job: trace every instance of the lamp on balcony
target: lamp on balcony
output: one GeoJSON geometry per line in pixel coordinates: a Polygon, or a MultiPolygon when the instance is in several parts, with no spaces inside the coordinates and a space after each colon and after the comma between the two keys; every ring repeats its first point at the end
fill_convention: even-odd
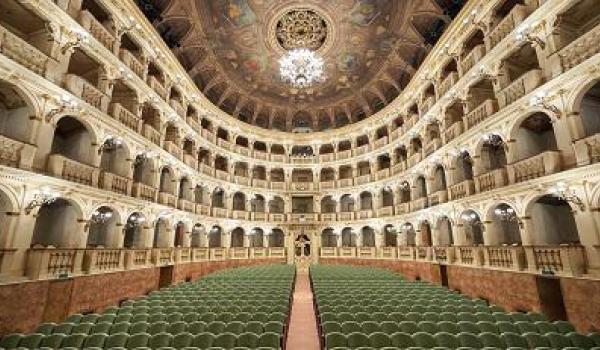
{"type": "Polygon", "coordinates": [[[550,194],[559,199],[568,202],[575,204],[579,208],[580,212],[585,210],[585,205],[582,200],[573,189],[569,188],[568,184],[564,182],[557,182],[555,186],[551,187],[549,190],[550,194]]]}
{"type": "Polygon", "coordinates": [[[545,109],[550,111],[555,114],[559,115],[561,112],[559,108],[555,105],[550,103],[549,100],[552,98],[544,91],[539,91],[532,96],[529,101],[529,105],[532,107],[537,107],[545,109]]]}
{"type": "Polygon", "coordinates": [[[59,195],[46,187],[42,187],[39,191],[35,192],[33,198],[30,203],[26,206],[24,210],[26,214],[30,214],[33,209],[40,207],[44,205],[48,205],[56,201],[59,195]]]}
{"type": "Polygon", "coordinates": [[[90,39],[90,35],[87,31],[77,28],[71,31],[68,31],[59,38],[63,40],[57,40],[62,45],[61,52],[63,55],[72,50],[76,48],[89,43],[90,39]]]}
{"type": "Polygon", "coordinates": [[[120,147],[123,143],[123,139],[109,135],[104,142],[99,148],[98,150],[98,154],[100,154],[105,151],[108,151],[115,150],[120,147]]]}
{"type": "Polygon", "coordinates": [[[98,225],[103,224],[107,222],[113,217],[113,213],[109,210],[105,210],[103,211],[99,209],[96,209],[92,214],[89,221],[86,223],[85,228],[85,232],[89,229],[92,224],[98,225]]]}
{"type": "Polygon", "coordinates": [[[141,215],[137,213],[133,213],[129,218],[125,226],[125,229],[134,228],[139,227],[141,224],[145,222],[145,218],[141,215]]]}
{"type": "Polygon", "coordinates": [[[523,228],[523,223],[521,219],[517,216],[515,211],[512,207],[508,206],[504,206],[506,207],[498,207],[494,210],[494,214],[502,221],[507,222],[514,222],[518,224],[520,228],[523,228]]]}
{"type": "Polygon", "coordinates": [[[546,44],[544,40],[540,36],[535,33],[538,29],[543,27],[543,23],[537,23],[533,24],[521,26],[516,30],[515,39],[520,42],[529,42],[539,46],[543,50],[546,44]]]}
{"type": "Polygon", "coordinates": [[[480,220],[478,215],[474,212],[466,212],[461,215],[461,219],[469,224],[473,226],[477,226],[478,227],[483,231],[485,230],[485,226],[484,223],[480,220]]]}

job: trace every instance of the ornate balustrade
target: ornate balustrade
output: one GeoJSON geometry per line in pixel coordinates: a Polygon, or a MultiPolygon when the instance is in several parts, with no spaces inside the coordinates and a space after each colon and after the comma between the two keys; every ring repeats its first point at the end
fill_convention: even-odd
{"type": "Polygon", "coordinates": [[[98,185],[99,175],[100,171],[96,168],[79,162],[66,157],[60,154],[53,154],[48,157],[48,172],[53,176],[59,177],[69,181],[95,187],[98,185]]]}
{"type": "Polygon", "coordinates": [[[525,73],[521,76],[513,81],[507,86],[500,91],[496,93],[499,107],[503,108],[511,104],[532,91],[543,83],[543,71],[540,69],[534,69],[525,73]]]}
{"type": "Polygon", "coordinates": [[[456,83],[459,79],[458,74],[457,72],[451,72],[440,84],[439,86],[438,93],[439,96],[444,96],[456,83]]]}
{"type": "Polygon", "coordinates": [[[560,151],[547,151],[537,155],[517,162],[507,166],[508,178],[511,184],[533,179],[558,172],[561,168],[561,160],[560,151]]]}
{"type": "Polygon", "coordinates": [[[586,33],[570,43],[558,52],[558,60],[560,63],[559,69],[555,69],[554,75],[557,75],[576,66],[600,52],[600,25],[597,25],[586,33]]]}
{"type": "Polygon", "coordinates": [[[121,48],[119,51],[119,57],[124,64],[140,78],[145,81],[146,71],[146,66],[133,54],[129,50],[121,48]]]}
{"type": "Polygon", "coordinates": [[[36,149],[36,147],[16,140],[11,139],[0,134],[0,165],[2,165],[24,169],[26,170],[31,169],[36,149]]]}
{"type": "Polygon", "coordinates": [[[110,51],[114,52],[115,44],[116,40],[114,35],[88,11],[83,9],[79,14],[78,21],[81,25],[84,28],[97,40],[105,47],[110,51]]]}
{"type": "Polygon", "coordinates": [[[460,62],[460,69],[461,75],[464,75],[482,59],[485,55],[485,44],[479,44],[472,49],[466,56],[464,56],[460,62]]]}
{"type": "Polygon", "coordinates": [[[132,188],[132,196],[136,198],[140,198],[149,201],[154,202],[157,200],[158,190],[151,186],[138,182],[134,182],[132,188]]]}
{"type": "Polygon", "coordinates": [[[471,111],[466,114],[463,118],[463,122],[467,129],[469,129],[480,123],[496,112],[497,108],[497,104],[495,100],[488,99],[475,108],[471,111]]]}
{"type": "Polygon", "coordinates": [[[80,76],[73,74],[67,74],[65,80],[65,88],[95,108],[103,112],[107,112],[110,98],[95,86],[80,76]]]}
{"type": "Polygon", "coordinates": [[[17,63],[38,74],[44,76],[48,67],[49,57],[35,47],[0,25],[0,52],[17,63]]]}
{"type": "Polygon", "coordinates": [[[143,136],[150,140],[150,141],[158,146],[160,146],[162,137],[160,132],[152,127],[151,125],[147,124],[143,124],[142,131],[143,136]]]}
{"type": "Polygon", "coordinates": [[[502,187],[508,184],[507,172],[505,168],[501,168],[499,169],[495,169],[483,174],[479,175],[475,177],[475,188],[476,192],[483,192],[488,191],[502,187]]]}
{"type": "Polygon", "coordinates": [[[531,11],[527,6],[518,4],[509,12],[509,14],[500,21],[488,34],[484,39],[486,46],[488,52],[492,50],[496,45],[506,37],[522,22],[527,18],[531,11]]]}
{"type": "Polygon", "coordinates": [[[462,121],[457,121],[449,127],[443,131],[443,141],[445,144],[448,143],[453,140],[457,137],[464,132],[463,123],[462,121]]]}
{"type": "Polygon", "coordinates": [[[100,182],[100,188],[118,193],[125,195],[130,195],[133,183],[131,179],[108,172],[104,171],[100,173],[99,184],[100,182]]]}
{"type": "Polygon", "coordinates": [[[177,206],[177,197],[171,193],[163,192],[159,192],[158,195],[158,203],[176,208],[177,206]]]}
{"type": "Polygon", "coordinates": [[[560,246],[435,246],[430,247],[424,246],[370,247],[322,247],[320,253],[322,258],[344,258],[353,257],[367,259],[374,259],[378,258],[430,262],[451,265],[461,265],[496,270],[527,271],[535,273],[564,275],[569,276],[579,276],[587,272],[587,262],[585,252],[585,248],[579,245],[562,245],[560,246]]]}
{"type": "Polygon", "coordinates": [[[599,162],[600,160],[600,134],[595,134],[580,140],[575,141],[574,145],[574,149],[577,161],[577,164],[581,166],[599,162]]]}
{"type": "Polygon", "coordinates": [[[110,115],[124,125],[138,133],[141,131],[143,121],[136,115],[128,110],[122,105],[119,103],[111,103],[109,106],[109,115],[110,115]]]}
{"type": "Polygon", "coordinates": [[[475,194],[475,186],[473,180],[465,180],[449,187],[449,200],[455,200],[459,199],[475,194]]]}

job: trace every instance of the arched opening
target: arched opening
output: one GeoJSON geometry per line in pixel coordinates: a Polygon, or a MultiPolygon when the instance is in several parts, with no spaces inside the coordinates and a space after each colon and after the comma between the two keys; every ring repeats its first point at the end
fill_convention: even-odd
{"type": "Polygon", "coordinates": [[[446,215],[437,220],[437,227],[435,241],[437,246],[452,246],[454,243],[452,227],[451,221],[446,215]]]}
{"type": "Polygon", "coordinates": [[[394,205],[394,195],[393,191],[391,187],[385,187],[382,189],[381,196],[382,196],[381,201],[382,207],[393,207],[394,205]]]}
{"type": "Polygon", "coordinates": [[[271,200],[269,202],[269,211],[270,213],[279,214],[283,214],[284,212],[284,202],[282,198],[278,196],[276,196],[271,200]]]}
{"type": "Polygon", "coordinates": [[[31,245],[32,247],[39,246],[47,247],[52,246],[58,248],[82,248],[85,244],[82,227],[79,223],[80,215],[77,208],[73,204],[67,200],[62,198],[57,198],[54,202],[48,203],[41,206],[36,216],[34,230],[31,245]]]}
{"type": "MultiPolygon", "coordinates": [[[[36,114],[28,100],[14,85],[0,80],[0,135],[4,136],[8,138],[22,142],[30,142],[33,125],[35,118],[31,118],[36,114]]],[[[9,165],[17,165],[15,164],[6,164],[9,165]]]]}
{"type": "Polygon", "coordinates": [[[314,155],[314,154],[313,150],[311,146],[303,145],[297,145],[299,146],[294,146],[291,151],[291,155],[295,157],[310,157],[314,155]]]}
{"type": "Polygon", "coordinates": [[[200,148],[198,151],[198,163],[200,164],[209,165],[210,163],[211,155],[210,151],[206,149],[200,148]]]}
{"type": "Polygon", "coordinates": [[[190,201],[192,200],[193,189],[191,183],[191,181],[186,177],[182,177],[179,183],[179,185],[178,198],[183,200],[190,201]]]}
{"type": "Polygon", "coordinates": [[[401,230],[400,239],[401,240],[400,245],[405,246],[415,246],[416,244],[416,232],[412,224],[410,223],[406,223],[401,226],[401,230]]]}
{"type": "Polygon", "coordinates": [[[339,180],[343,180],[352,179],[353,177],[352,170],[351,166],[340,166],[339,171],[339,180]]]}
{"type": "Polygon", "coordinates": [[[153,244],[152,246],[155,248],[167,248],[171,247],[171,241],[169,235],[169,221],[163,218],[158,218],[155,223],[154,227],[153,244]]]}
{"type": "Polygon", "coordinates": [[[207,192],[205,188],[201,185],[197,185],[194,190],[194,202],[197,204],[202,204],[200,205],[206,204],[209,197],[207,192]]]}
{"type": "Polygon", "coordinates": [[[238,162],[234,164],[234,176],[244,177],[248,177],[248,164],[244,162],[238,162]]]}
{"type": "Polygon", "coordinates": [[[486,236],[486,245],[518,245],[522,244],[520,228],[521,224],[521,221],[518,217],[514,208],[505,203],[501,203],[494,208],[491,214],[490,232],[486,236]]]}
{"type": "Polygon", "coordinates": [[[421,154],[422,148],[423,148],[421,139],[419,137],[415,137],[410,140],[410,155],[421,154]]]}
{"type": "Polygon", "coordinates": [[[388,154],[382,154],[377,157],[377,162],[378,170],[380,170],[389,169],[391,165],[391,160],[388,154]]]}
{"type": "Polygon", "coordinates": [[[229,171],[228,166],[228,159],[222,156],[216,156],[215,159],[214,164],[214,168],[219,171],[226,172],[228,172],[229,171]]]}
{"type": "Polygon", "coordinates": [[[420,232],[419,237],[420,239],[419,246],[425,246],[427,247],[432,246],[432,233],[431,226],[428,221],[423,221],[420,225],[420,232]]]}
{"type": "Polygon", "coordinates": [[[445,112],[444,119],[444,142],[447,143],[454,139],[463,132],[463,127],[464,108],[461,101],[456,101],[447,107],[445,112]]]}
{"type": "Polygon", "coordinates": [[[528,93],[543,83],[543,78],[536,51],[532,44],[525,41],[525,43],[502,62],[499,73],[502,78],[498,80],[498,86],[501,90],[497,94],[499,107],[502,108],[514,102],[520,97],[528,93]],[[528,79],[528,83],[521,93],[515,94],[509,87],[522,77],[528,79]]]}
{"type": "Polygon", "coordinates": [[[343,152],[351,150],[351,142],[348,140],[343,140],[338,143],[338,152],[343,152]]]}
{"type": "Polygon", "coordinates": [[[408,182],[405,181],[400,184],[399,192],[400,196],[400,203],[409,203],[411,200],[411,188],[408,182]]]}
{"type": "Polygon", "coordinates": [[[415,181],[415,199],[419,199],[422,198],[427,197],[427,193],[426,182],[425,177],[421,175],[420,177],[419,175],[415,181]]]}
{"type": "Polygon", "coordinates": [[[546,195],[541,197],[531,206],[530,213],[533,226],[534,238],[533,236],[534,244],[543,245],[579,244],[580,240],[578,230],[571,206],[564,200],[552,195],[546,195]]]}
{"type": "Polygon", "coordinates": [[[148,186],[155,186],[155,175],[153,172],[153,166],[152,161],[149,160],[145,154],[140,154],[135,157],[134,163],[134,171],[133,175],[134,179],[134,182],[142,184],[148,186]]]}
{"type": "Polygon", "coordinates": [[[108,138],[101,147],[101,154],[100,169],[105,173],[110,173],[125,178],[130,177],[130,169],[129,154],[128,150],[123,143],[121,139],[117,138],[108,138]]]}
{"type": "MultiPolygon", "coordinates": [[[[404,146],[400,146],[394,150],[394,155],[396,163],[397,164],[401,164],[402,169],[406,166],[405,163],[407,159],[407,152],[405,147],[404,146]]],[[[397,171],[393,172],[396,173],[396,172],[397,171]]]]}
{"type": "Polygon", "coordinates": [[[600,133],[600,82],[596,82],[582,97],[579,108],[584,137],[588,137],[600,133]]]}
{"type": "Polygon", "coordinates": [[[546,113],[538,112],[525,119],[520,125],[515,136],[517,153],[516,158],[517,161],[527,159],[545,152],[557,150],[557,143],[554,130],[551,119],[546,113]]]}
{"type": "Polygon", "coordinates": [[[356,235],[351,228],[347,227],[342,230],[342,247],[356,247],[357,245],[356,239],[356,235]]]}
{"type": "Polygon", "coordinates": [[[212,195],[211,206],[214,208],[225,208],[225,193],[223,189],[221,188],[215,188],[212,195]]]}
{"type": "Polygon", "coordinates": [[[467,151],[461,151],[456,158],[456,164],[454,172],[455,178],[455,184],[458,184],[467,181],[473,180],[473,161],[470,155],[467,151]]]}
{"type": "Polygon", "coordinates": [[[335,213],[336,211],[336,202],[331,196],[327,196],[321,199],[321,213],[335,213]]]}
{"type": "Polygon", "coordinates": [[[89,248],[94,248],[115,247],[120,244],[114,239],[117,237],[117,230],[118,218],[116,212],[109,207],[103,206],[93,212],[89,222],[87,242],[86,246],[89,248]]]}
{"type": "Polygon", "coordinates": [[[185,245],[185,240],[186,228],[184,223],[182,222],[178,222],[175,227],[174,243],[174,247],[184,247],[185,245]]]}
{"type": "Polygon", "coordinates": [[[244,229],[240,227],[236,227],[231,233],[231,247],[234,248],[244,247],[244,229]]]}
{"type": "Polygon", "coordinates": [[[252,170],[252,178],[258,180],[266,180],[266,170],[264,166],[255,166],[252,170]]]}
{"type": "Polygon", "coordinates": [[[283,182],[285,181],[285,177],[283,169],[279,168],[276,168],[271,170],[271,182],[283,182]]]}
{"type": "Polygon", "coordinates": [[[222,247],[222,229],[220,226],[214,225],[209,232],[208,237],[208,244],[209,248],[218,248],[222,247]]]}
{"type": "Polygon", "coordinates": [[[313,174],[312,170],[308,169],[293,169],[292,174],[292,182],[297,183],[312,183],[313,181],[313,174]]]}
{"type": "Polygon", "coordinates": [[[249,241],[250,247],[254,247],[255,248],[264,246],[264,232],[261,228],[255,227],[257,228],[253,228],[250,232],[249,241]]]}
{"type": "Polygon", "coordinates": [[[397,232],[393,225],[389,224],[385,226],[384,227],[384,241],[385,247],[395,247],[398,245],[397,232]]]}
{"type": "Polygon", "coordinates": [[[51,151],[51,155],[61,155],[71,160],[88,165],[93,165],[94,158],[92,144],[93,138],[89,131],[80,121],[73,117],[65,116],[58,121],[52,140],[51,151]]]}
{"type": "Polygon", "coordinates": [[[145,244],[143,234],[143,225],[147,219],[140,213],[134,211],[128,218],[124,228],[124,234],[123,247],[127,249],[140,248],[144,248],[145,244]]]}
{"type": "Polygon", "coordinates": [[[464,233],[464,240],[465,245],[472,246],[484,245],[483,233],[484,231],[484,225],[480,218],[479,214],[472,210],[466,210],[461,214],[460,219],[463,227],[464,233]]]}
{"type": "Polygon", "coordinates": [[[203,247],[202,236],[205,232],[205,227],[201,224],[195,224],[192,229],[191,234],[191,247],[203,247]]]}
{"type": "Polygon", "coordinates": [[[333,169],[331,168],[324,168],[321,170],[320,177],[320,181],[322,182],[326,182],[335,181],[335,173],[333,169]]]}
{"type": "Polygon", "coordinates": [[[175,193],[174,188],[175,180],[174,176],[169,168],[165,167],[164,166],[161,170],[160,176],[159,187],[159,192],[170,194],[174,194],[175,193]]]}
{"type": "Polygon", "coordinates": [[[341,196],[340,201],[340,211],[343,212],[353,212],[354,210],[354,199],[350,194],[346,194],[341,196]]]}
{"type": "Polygon", "coordinates": [[[505,149],[505,145],[503,141],[499,135],[491,134],[486,137],[483,143],[481,151],[480,162],[482,171],[480,172],[485,173],[498,169],[502,169],[506,166],[507,162],[505,149]]]}
{"type": "Polygon", "coordinates": [[[246,197],[244,193],[240,192],[236,192],[233,197],[233,204],[232,209],[236,211],[245,211],[246,209],[246,197]]]}
{"type": "Polygon", "coordinates": [[[269,247],[284,247],[284,234],[282,230],[277,228],[274,228],[269,236],[269,247]]]}
{"type": "Polygon", "coordinates": [[[265,199],[262,195],[256,194],[255,194],[251,200],[250,204],[251,206],[251,211],[253,212],[264,213],[265,211],[266,203],[265,199]]]}
{"type": "Polygon", "coordinates": [[[373,208],[373,203],[372,194],[369,192],[364,191],[360,195],[360,209],[363,210],[372,210],[373,208]]]}
{"type": "Polygon", "coordinates": [[[337,247],[337,236],[332,228],[327,228],[322,231],[321,238],[321,243],[322,247],[337,247]]]}
{"type": "Polygon", "coordinates": [[[363,176],[371,174],[371,166],[369,162],[370,161],[362,161],[357,164],[357,170],[358,176],[363,176]]]}
{"type": "Polygon", "coordinates": [[[438,164],[435,168],[434,172],[433,173],[433,186],[432,192],[446,191],[447,187],[446,176],[444,168],[442,165],[438,164]]]}
{"type": "Polygon", "coordinates": [[[375,233],[374,229],[368,226],[366,226],[361,229],[361,234],[362,246],[365,247],[375,247],[375,233]]]}

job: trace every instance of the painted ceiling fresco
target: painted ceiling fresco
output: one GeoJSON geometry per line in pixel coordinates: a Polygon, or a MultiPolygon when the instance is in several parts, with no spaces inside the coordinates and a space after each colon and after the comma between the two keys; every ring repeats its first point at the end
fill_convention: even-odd
{"type": "Polygon", "coordinates": [[[380,110],[397,96],[408,82],[431,48],[430,32],[445,26],[449,20],[438,0],[197,0],[161,0],[155,4],[161,14],[152,19],[160,33],[171,42],[173,50],[201,91],[216,105],[229,114],[245,122],[263,127],[291,131],[298,127],[321,130],[339,127],[366,118],[380,110]],[[313,49],[325,60],[326,81],[306,89],[295,89],[280,79],[278,61],[287,49],[301,46],[313,49]]]}

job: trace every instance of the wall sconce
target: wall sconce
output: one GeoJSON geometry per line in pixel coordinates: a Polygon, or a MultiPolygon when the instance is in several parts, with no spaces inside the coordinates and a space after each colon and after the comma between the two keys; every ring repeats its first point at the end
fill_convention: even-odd
{"type": "Polygon", "coordinates": [[[126,229],[131,228],[136,228],[140,226],[141,226],[141,224],[145,222],[145,217],[144,217],[137,213],[133,213],[129,218],[125,226],[126,229]]]}
{"type": "Polygon", "coordinates": [[[501,137],[497,134],[492,133],[488,134],[485,134],[482,136],[483,142],[493,147],[503,147],[505,144],[501,137]]]}
{"type": "Polygon", "coordinates": [[[536,93],[530,98],[529,103],[530,107],[537,107],[545,109],[550,111],[555,114],[560,115],[561,111],[557,106],[550,103],[549,100],[552,98],[545,91],[541,91],[536,93]]]}
{"type": "Polygon", "coordinates": [[[485,230],[485,226],[476,213],[472,212],[468,213],[464,213],[461,215],[461,219],[469,224],[473,226],[479,227],[482,229],[480,230],[485,230]]]}
{"type": "Polygon", "coordinates": [[[98,151],[98,155],[105,151],[110,151],[118,149],[123,144],[123,140],[121,138],[108,135],[103,144],[99,147],[98,151]]]}
{"type": "Polygon", "coordinates": [[[518,28],[515,35],[515,39],[518,41],[522,41],[531,43],[535,45],[538,45],[541,49],[545,49],[546,42],[539,36],[535,32],[543,26],[540,22],[536,24],[532,24],[528,26],[522,26],[518,28]]]}
{"type": "Polygon", "coordinates": [[[139,23],[136,23],[135,19],[132,15],[128,17],[130,23],[127,25],[118,28],[116,32],[117,32],[117,37],[121,37],[124,34],[134,29],[139,30],[143,29],[139,23]]]}
{"type": "Polygon", "coordinates": [[[450,46],[451,45],[448,44],[444,45],[443,50],[442,52],[446,55],[454,59],[454,60],[458,60],[460,56],[457,52],[453,51],[450,50],[450,46]]]}
{"type": "Polygon", "coordinates": [[[90,35],[87,31],[76,29],[71,31],[63,32],[64,33],[58,41],[62,43],[61,52],[63,55],[71,51],[80,46],[88,44],[90,40],[90,35]]]}
{"type": "Polygon", "coordinates": [[[58,194],[52,191],[46,187],[42,187],[40,190],[35,192],[33,198],[30,203],[26,206],[24,210],[26,214],[30,214],[33,209],[40,207],[44,205],[48,205],[55,202],[58,198],[58,194]]]}
{"type": "Polygon", "coordinates": [[[549,190],[550,194],[561,200],[574,204],[578,207],[580,211],[585,211],[585,205],[580,197],[576,193],[573,189],[569,188],[568,184],[564,182],[557,182],[555,186],[551,187],[549,190]]]}
{"type": "Polygon", "coordinates": [[[501,221],[506,222],[514,222],[518,224],[521,229],[525,226],[523,222],[516,214],[515,210],[511,207],[497,207],[494,211],[494,213],[501,221]]]}

